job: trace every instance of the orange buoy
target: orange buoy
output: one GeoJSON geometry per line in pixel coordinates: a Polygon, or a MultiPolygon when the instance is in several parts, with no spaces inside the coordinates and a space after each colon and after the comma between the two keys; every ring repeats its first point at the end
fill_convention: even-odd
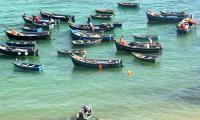
{"type": "Polygon", "coordinates": [[[131,77],[132,75],[132,71],[130,70],[128,70],[128,77],[131,77]]]}

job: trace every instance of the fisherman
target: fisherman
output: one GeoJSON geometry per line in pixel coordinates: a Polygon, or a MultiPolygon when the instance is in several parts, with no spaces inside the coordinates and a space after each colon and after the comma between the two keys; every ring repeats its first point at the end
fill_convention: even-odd
{"type": "Polygon", "coordinates": [[[123,45],[127,45],[126,41],[125,41],[123,36],[121,36],[120,39],[119,43],[123,45]]]}
{"type": "Polygon", "coordinates": [[[148,44],[145,44],[145,46],[146,48],[150,48],[150,44],[146,43],[148,44]]]}
{"type": "Polygon", "coordinates": [[[51,18],[50,21],[50,23],[54,23],[55,22],[54,19],[51,18]]]}
{"type": "Polygon", "coordinates": [[[151,38],[152,37],[147,38],[149,39],[149,43],[152,44],[153,42],[151,38]]]}
{"type": "Polygon", "coordinates": [[[33,16],[33,21],[37,23],[39,22],[39,17],[37,16],[33,16]]]}
{"type": "Polygon", "coordinates": [[[92,16],[88,17],[88,19],[87,23],[92,31],[94,31],[94,24],[93,26],[92,21],[91,17],[92,16]]]}
{"type": "Polygon", "coordinates": [[[182,17],[183,17],[187,14],[184,12],[185,11],[181,12],[182,17]]]}
{"type": "Polygon", "coordinates": [[[188,20],[189,27],[190,26],[194,25],[192,24],[197,24],[195,23],[197,22],[190,17],[188,20]]]}
{"type": "Polygon", "coordinates": [[[84,117],[83,113],[81,112],[79,112],[77,117],[81,119],[85,118],[84,117]]]}
{"type": "Polygon", "coordinates": [[[89,16],[87,22],[87,24],[90,24],[92,21],[91,16],[89,16]]]}
{"type": "Polygon", "coordinates": [[[185,30],[186,27],[184,26],[186,26],[185,23],[182,23],[181,25],[181,29],[184,30],[185,30]]]}

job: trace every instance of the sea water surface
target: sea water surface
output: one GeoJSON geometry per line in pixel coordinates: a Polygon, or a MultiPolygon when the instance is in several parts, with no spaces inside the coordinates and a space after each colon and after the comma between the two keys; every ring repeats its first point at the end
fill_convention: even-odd
{"type": "MultiPolygon", "coordinates": [[[[161,54],[161,61],[155,64],[145,63],[133,58],[133,56],[129,53],[117,51],[113,42],[105,43],[99,46],[89,47],[86,48],[88,57],[97,58],[121,58],[124,64],[124,68],[105,69],[101,70],[76,67],[75,68],[70,58],[62,57],[58,57],[56,50],[61,49],[72,49],[68,25],[64,23],[52,30],[52,39],[47,41],[40,41],[37,46],[40,54],[38,57],[32,57],[20,58],[24,62],[34,62],[45,66],[44,72],[39,73],[27,72],[15,69],[12,63],[13,58],[2,55],[0,57],[0,120],[64,120],[68,119],[77,112],[82,105],[91,105],[94,111],[94,115],[100,119],[105,120],[200,120],[200,73],[200,29],[198,28],[190,34],[181,36],[177,36],[176,29],[176,24],[147,24],[146,10],[151,9],[157,11],[163,10],[180,11],[184,10],[193,14],[196,19],[200,20],[200,15],[199,10],[200,4],[200,0],[161,0],[142,0],[138,1],[141,5],[140,9],[118,9],[116,0],[27,0],[0,0],[1,5],[0,10],[0,42],[9,41],[4,32],[4,27],[7,26],[20,30],[24,22],[21,16],[25,13],[29,15],[37,15],[42,10],[58,13],[76,15],[76,23],[86,23],[88,15],[95,13],[94,9],[101,8],[109,8],[117,11],[112,21],[123,22],[123,27],[119,28],[112,32],[117,40],[122,34],[127,41],[133,41],[132,34],[160,34],[160,42],[164,44],[164,48],[161,54]],[[128,76],[128,71],[132,71],[132,76],[128,76]]],[[[101,21],[92,21],[97,23],[101,21]]]]}

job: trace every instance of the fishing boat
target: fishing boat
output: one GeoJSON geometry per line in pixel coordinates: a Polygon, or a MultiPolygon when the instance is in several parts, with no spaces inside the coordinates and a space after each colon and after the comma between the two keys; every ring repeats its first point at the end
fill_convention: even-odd
{"type": "Polygon", "coordinates": [[[197,21],[191,18],[186,18],[184,19],[180,22],[178,23],[177,28],[177,33],[180,34],[185,34],[194,30],[192,29],[195,29],[197,24],[197,21]]]}
{"type": "Polygon", "coordinates": [[[23,31],[32,32],[39,32],[46,31],[44,29],[40,28],[32,27],[25,25],[21,27],[23,28],[22,29],[23,31]]]}
{"type": "Polygon", "coordinates": [[[80,110],[76,115],[76,120],[91,120],[93,115],[93,111],[91,107],[89,106],[83,106],[80,110]]]}
{"type": "Polygon", "coordinates": [[[72,54],[81,55],[81,56],[86,54],[86,50],[79,49],[75,49],[71,50],[59,49],[61,50],[57,50],[58,55],[71,55],[72,54]]]}
{"type": "Polygon", "coordinates": [[[8,28],[10,29],[6,29],[5,32],[9,39],[25,40],[36,40],[45,39],[49,39],[51,36],[51,32],[46,31],[38,32],[19,32],[15,30],[8,28]]]}
{"type": "Polygon", "coordinates": [[[175,22],[175,23],[179,22],[185,18],[189,17],[191,15],[185,14],[181,15],[177,14],[178,15],[174,14],[173,15],[171,14],[163,14],[159,12],[159,13],[154,12],[149,10],[147,10],[146,14],[149,22],[175,22]]]}
{"type": "Polygon", "coordinates": [[[70,29],[72,37],[74,40],[78,40],[89,39],[102,39],[102,41],[110,41],[114,40],[113,35],[104,34],[95,32],[86,31],[78,30],[74,30],[70,29]]]}
{"type": "Polygon", "coordinates": [[[41,19],[38,17],[37,16],[37,21],[33,19],[35,18],[28,16],[25,14],[23,15],[22,16],[23,20],[24,18],[25,23],[31,24],[38,28],[51,29],[53,29],[55,24],[55,21],[52,19],[41,19]]]}
{"type": "Polygon", "coordinates": [[[159,61],[160,59],[160,57],[159,56],[151,55],[144,54],[140,53],[132,52],[133,56],[138,59],[146,62],[153,62],[154,63],[159,61]]]}
{"type": "Polygon", "coordinates": [[[125,2],[118,2],[118,6],[123,7],[131,8],[135,8],[139,7],[139,3],[135,3],[125,2]]]}
{"type": "Polygon", "coordinates": [[[34,17],[37,17],[38,19],[38,23],[42,23],[51,24],[56,24],[56,21],[52,19],[48,18],[42,18],[38,16],[34,16],[33,14],[33,16],[29,16],[25,14],[23,15],[22,16],[23,20],[24,18],[25,23],[33,24],[31,23],[35,22],[34,19],[34,17]]]}
{"type": "Polygon", "coordinates": [[[182,16],[186,15],[186,12],[183,11],[179,12],[175,12],[171,11],[173,12],[167,11],[160,11],[161,14],[167,16],[182,16]]]}
{"type": "Polygon", "coordinates": [[[103,14],[114,14],[116,12],[114,10],[110,9],[96,9],[96,11],[95,9],[96,13],[103,14]]]}
{"type": "Polygon", "coordinates": [[[160,37],[159,35],[152,35],[146,34],[148,35],[133,35],[134,39],[137,40],[142,40],[147,41],[148,40],[149,42],[149,38],[150,39],[154,41],[158,41],[160,37]]]}
{"type": "Polygon", "coordinates": [[[40,15],[44,18],[48,18],[57,19],[61,21],[66,21],[64,22],[70,21],[75,22],[75,16],[71,15],[65,15],[52,13],[43,11],[40,11],[40,15]]]}
{"type": "Polygon", "coordinates": [[[120,50],[134,52],[158,52],[162,50],[163,49],[163,45],[159,43],[155,42],[132,42],[128,43],[124,40],[122,39],[121,38],[119,42],[117,41],[115,41],[115,43],[117,50],[120,50]]]}
{"type": "Polygon", "coordinates": [[[113,30],[116,26],[118,24],[116,24],[112,23],[114,24],[108,23],[102,23],[98,25],[94,25],[91,27],[90,25],[86,24],[80,24],[78,25],[77,23],[77,25],[73,23],[70,22],[69,25],[70,28],[74,30],[78,30],[93,31],[97,31],[95,32],[100,31],[109,31],[113,30]]]}
{"type": "Polygon", "coordinates": [[[19,47],[35,47],[36,45],[36,41],[8,41],[10,42],[6,42],[8,46],[19,47]]]}
{"type": "Polygon", "coordinates": [[[101,44],[102,39],[101,41],[101,39],[87,39],[83,40],[72,40],[72,45],[77,46],[90,46],[94,45],[101,44]]]}
{"type": "Polygon", "coordinates": [[[22,63],[15,61],[13,61],[13,65],[17,68],[24,70],[35,71],[42,71],[43,69],[43,65],[36,64],[30,63],[22,63]]]}
{"type": "Polygon", "coordinates": [[[0,45],[0,53],[12,56],[38,56],[38,49],[34,48],[30,48],[22,47],[24,48],[16,47],[11,47],[7,45],[1,44],[0,45]]]}
{"type": "Polygon", "coordinates": [[[91,18],[95,19],[106,20],[111,20],[111,15],[105,14],[97,14],[95,15],[91,15],[90,14],[91,18]]]}
{"type": "Polygon", "coordinates": [[[120,27],[122,27],[122,23],[118,22],[113,22],[115,23],[112,23],[115,28],[120,27]]]}
{"type": "Polygon", "coordinates": [[[95,68],[105,68],[103,67],[107,68],[116,67],[120,67],[124,66],[122,64],[122,60],[120,59],[111,59],[107,60],[99,59],[90,59],[85,57],[81,57],[77,55],[73,54],[72,53],[71,57],[73,64],[76,66],[90,67],[95,68]]]}

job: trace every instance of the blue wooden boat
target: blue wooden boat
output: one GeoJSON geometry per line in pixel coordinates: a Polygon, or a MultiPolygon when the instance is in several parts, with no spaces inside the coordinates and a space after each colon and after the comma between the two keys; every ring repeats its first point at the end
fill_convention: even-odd
{"type": "Polygon", "coordinates": [[[67,56],[72,54],[81,55],[81,56],[86,54],[86,50],[80,49],[67,50],[65,49],[59,49],[61,50],[57,50],[58,55],[62,55],[67,56]]]}
{"type": "Polygon", "coordinates": [[[34,48],[24,47],[23,48],[19,47],[11,47],[7,45],[1,44],[0,45],[0,53],[11,56],[38,56],[38,49],[34,48]]]}
{"type": "Polygon", "coordinates": [[[22,16],[23,20],[24,18],[25,23],[27,23],[33,25],[38,28],[51,29],[53,29],[55,24],[56,24],[54,20],[52,19],[39,19],[39,21],[37,22],[33,20],[33,17],[28,16],[25,14],[23,15],[22,16]]]}
{"type": "Polygon", "coordinates": [[[22,29],[23,31],[32,32],[39,32],[46,31],[44,29],[40,28],[32,27],[25,25],[21,27],[23,28],[22,29]]]}
{"type": "Polygon", "coordinates": [[[177,14],[171,14],[167,13],[169,14],[156,13],[152,11],[148,10],[147,10],[146,14],[149,22],[175,22],[175,23],[179,22],[185,18],[189,17],[191,15],[185,14],[181,14],[183,15],[177,14]]]}
{"type": "Polygon", "coordinates": [[[106,14],[94,14],[96,15],[91,15],[90,14],[91,18],[95,19],[104,20],[111,20],[112,15],[106,14]]]}
{"type": "Polygon", "coordinates": [[[159,43],[154,42],[150,43],[152,42],[132,42],[128,43],[123,40],[124,41],[120,40],[119,42],[117,41],[115,41],[115,43],[117,50],[127,51],[132,52],[158,52],[162,50],[163,49],[163,45],[159,43]]]}
{"type": "Polygon", "coordinates": [[[96,9],[96,11],[95,9],[96,13],[103,14],[114,14],[116,12],[114,10],[110,9],[96,9]]]}
{"type": "Polygon", "coordinates": [[[121,7],[131,8],[135,8],[139,7],[139,3],[135,3],[127,2],[118,2],[118,6],[121,7]]]}
{"type": "Polygon", "coordinates": [[[110,31],[114,29],[117,24],[115,23],[116,24],[112,23],[114,24],[108,23],[102,23],[98,25],[94,25],[92,27],[94,28],[91,28],[91,26],[87,24],[78,24],[80,25],[69,22],[69,27],[74,30],[78,30],[93,31],[110,31]]]}
{"type": "Polygon", "coordinates": [[[101,44],[102,40],[100,39],[85,39],[83,40],[72,40],[72,44],[75,46],[90,46],[94,45],[101,44]]]}
{"type": "Polygon", "coordinates": [[[133,56],[138,59],[146,62],[153,62],[154,63],[159,61],[160,59],[160,57],[159,56],[151,55],[144,54],[140,53],[132,52],[133,56]]]}
{"type": "Polygon", "coordinates": [[[72,54],[71,57],[71,59],[74,65],[77,66],[89,67],[98,68],[101,66],[103,68],[118,67],[123,67],[122,62],[122,60],[120,59],[115,60],[113,59],[108,60],[96,59],[90,59],[83,57],[77,56],[79,55],[72,54]]]}
{"type": "Polygon", "coordinates": [[[102,41],[109,41],[114,40],[113,35],[104,34],[95,32],[84,31],[80,30],[76,30],[70,29],[71,33],[73,39],[77,40],[90,39],[102,39],[102,41]]]}
{"type": "Polygon", "coordinates": [[[177,28],[177,33],[180,34],[184,34],[188,33],[192,31],[196,28],[197,22],[198,21],[191,19],[193,18],[186,18],[184,19],[180,22],[178,23],[177,28]]]}
{"type": "Polygon", "coordinates": [[[40,15],[44,18],[50,18],[62,21],[66,22],[69,21],[75,22],[75,16],[71,15],[67,15],[59,14],[52,13],[43,11],[40,11],[40,15]]]}
{"type": "Polygon", "coordinates": [[[165,16],[183,16],[187,14],[183,11],[179,12],[174,11],[176,12],[171,11],[173,12],[167,11],[160,11],[161,14],[165,16]]]}
{"type": "Polygon", "coordinates": [[[30,63],[20,63],[16,61],[13,61],[13,65],[17,68],[25,70],[34,71],[42,71],[43,69],[43,65],[41,65],[30,63]]]}
{"type": "Polygon", "coordinates": [[[36,45],[36,41],[9,41],[7,42],[6,42],[8,46],[19,47],[35,47],[36,45]]]}
{"type": "Polygon", "coordinates": [[[9,39],[24,40],[36,40],[45,39],[49,39],[51,36],[51,32],[47,31],[39,32],[19,32],[15,30],[8,28],[9,29],[5,30],[5,32],[9,39]]]}
{"type": "Polygon", "coordinates": [[[133,35],[134,39],[137,41],[138,40],[149,41],[150,39],[154,41],[158,41],[160,36],[158,35],[151,35],[148,34],[144,35],[133,35]]]}

